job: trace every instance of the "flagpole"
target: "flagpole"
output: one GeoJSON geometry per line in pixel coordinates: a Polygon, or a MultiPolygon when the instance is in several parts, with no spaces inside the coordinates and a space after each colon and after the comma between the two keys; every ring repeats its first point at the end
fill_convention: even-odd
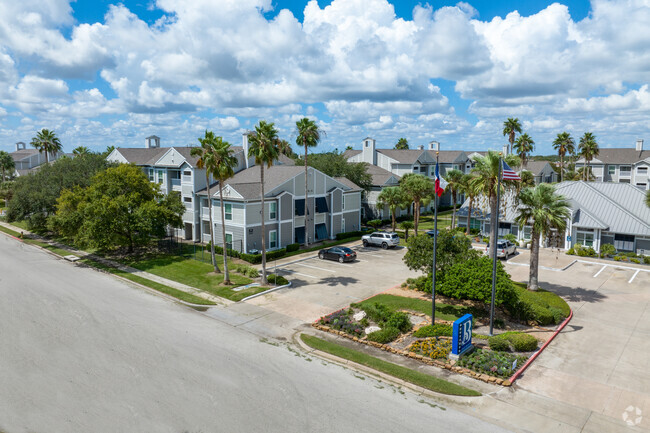
{"type": "Polygon", "coordinates": [[[498,231],[499,223],[500,195],[500,189],[502,173],[502,162],[501,155],[499,155],[499,167],[497,187],[497,199],[496,214],[495,225],[493,228],[495,236],[494,237],[494,245],[492,245],[493,251],[493,264],[492,287],[491,295],[490,318],[490,322],[489,335],[492,336],[493,334],[494,316],[495,304],[496,282],[497,260],[498,231]]]}
{"type": "Polygon", "coordinates": [[[436,180],[434,180],[434,238],[433,253],[432,276],[432,325],[435,325],[435,314],[436,310],[435,299],[436,275],[436,268],[437,238],[438,234],[437,227],[437,212],[438,208],[437,203],[438,195],[436,189],[435,183],[437,180],[437,176],[439,176],[438,157],[438,152],[436,152],[436,180]]]}

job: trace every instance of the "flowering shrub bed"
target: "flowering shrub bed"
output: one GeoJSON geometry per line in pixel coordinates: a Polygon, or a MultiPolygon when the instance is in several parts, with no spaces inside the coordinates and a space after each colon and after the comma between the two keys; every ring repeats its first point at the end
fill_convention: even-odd
{"type": "Polygon", "coordinates": [[[507,353],[477,349],[470,354],[462,356],[457,364],[477,372],[501,378],[509,378],[515,371],[519,367],[528,359],[524,356],[520,356],[507,353]],[[516,359],[517,363],[513,370],[513,364],[516,359]]]}
{"type": "Polygon", "coordinates": [[[409,347],[409,351],[413,352],[435,359],[446,359],[451,351],[451,342],[449,339],[433,338],[427,338],[427,339],[416,341],[409,347]]]}
{"type": "Polygon", "coordinates": [[[352,315],[352,310],[350,309],[338,311],[326,316],[322,317],[319,321],[320,324],[328,326],[334,329],[342,331],[353,336],[360,337],[363,333],[363,329],[361,325],[353,320],[352,315]]]}

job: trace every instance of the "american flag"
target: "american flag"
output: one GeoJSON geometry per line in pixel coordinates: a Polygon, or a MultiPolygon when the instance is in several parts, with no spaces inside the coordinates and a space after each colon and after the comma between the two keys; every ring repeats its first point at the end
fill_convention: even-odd
{"type": "Polygon", "coordinates": [[[519,175],[513,170],[509,167],[505,161],[502,161],[502,179],[505,180],[517,180],[521,181],[521,179],[519,175]]]}

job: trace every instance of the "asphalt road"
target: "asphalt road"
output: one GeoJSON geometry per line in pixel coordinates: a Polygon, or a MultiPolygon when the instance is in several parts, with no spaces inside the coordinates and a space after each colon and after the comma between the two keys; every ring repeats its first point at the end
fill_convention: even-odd
{"type": "Polygon", "coordinates": [[[290,346],[262,340],[259,336],[198,313],[98,272],[78,267],[0,234],[0,430],[6,433],[23,432],[335,432],[503,431],[497,427],[452,409],[443,407],[346,369],[298,354],[290,346]]]}

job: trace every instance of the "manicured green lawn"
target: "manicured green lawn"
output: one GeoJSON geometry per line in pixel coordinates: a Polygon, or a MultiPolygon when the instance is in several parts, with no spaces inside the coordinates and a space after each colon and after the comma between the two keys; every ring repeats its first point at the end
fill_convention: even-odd
{"type": "Polygon", "coordinates": [[[12,221],[10,224],[14,226],[18,227],[24,230],[28,230],[27,226],[27,222],[23,220],[19,221],[12,221]]]}
{"type": "Polygon", "coordinates": [[[430,390],[444,394],[450,395],[471,396],[481,396],[479,392],[402,366],[388,362],[364,353],[315,337],[304,334],[301,334],[302,341],[313,348],[357,363],[374,369],[430,390]]]}
{"type": "MultiPolygon", "coordinates": [[[[418,227],[419,230],[434,230],[434,220],[433,216],[421,216],[418,227]]],[[[449,211],[449,214],[441,215],[440,213],[438,216],[438,229],[446,228],[451,226],[452,217],[451,215],[451,211],[449,211]]]]}
{"type": "MultiPolygon", "coordinates": [[[[265,290],[264,288],[254,287],[237,292],[233,291],[232,288],[251,283],[251,279],[231,271],[229,276],[234,286],[226,286],[222,285],[224,277],[223,273],[213,274],[213,268],[211,264],[188,258],[176,256],[156,256],[156,257],[133,260],[124,260],[123,263],[129,266],[200,289],[213,294],[235,301],[241,300],[245,297],[265,290]]],[[[217,255],[217,262],[222,272],[223,256],[217,255]]],[[[232,269],[233,263],[229,260],[229,268],[232,269]]]]}
{"type": "MultiPolygon", "coordinates": [[[[408,310],[422,313],[431,316],[432,312],[432,302],[428,300],[419,299],[386,294],[380,294],[359,303],[361,304],[370,305],[375,303],[379,303],[384,305],[392,310],[408,310]]],[[[484,316],[486,312],[478,311],[474,308],[462,306],[445,304],[440,302],[436,302],[436,319],[440,319],[444,320],[453,321],[461,317],[466,314],[472,314],[475,316],[484,316]]]]}
{"type": "Polygon", "coordinates": [[[147,279],[115,268],[110,267],[91,259],[86,258],[81,260],[81,262],[93,267],[104,270],[113,274],[118,275],[132,281],[169,295],[186,302],[203,305],[214,305],[214,303],[205,299],[147,279]]]}

